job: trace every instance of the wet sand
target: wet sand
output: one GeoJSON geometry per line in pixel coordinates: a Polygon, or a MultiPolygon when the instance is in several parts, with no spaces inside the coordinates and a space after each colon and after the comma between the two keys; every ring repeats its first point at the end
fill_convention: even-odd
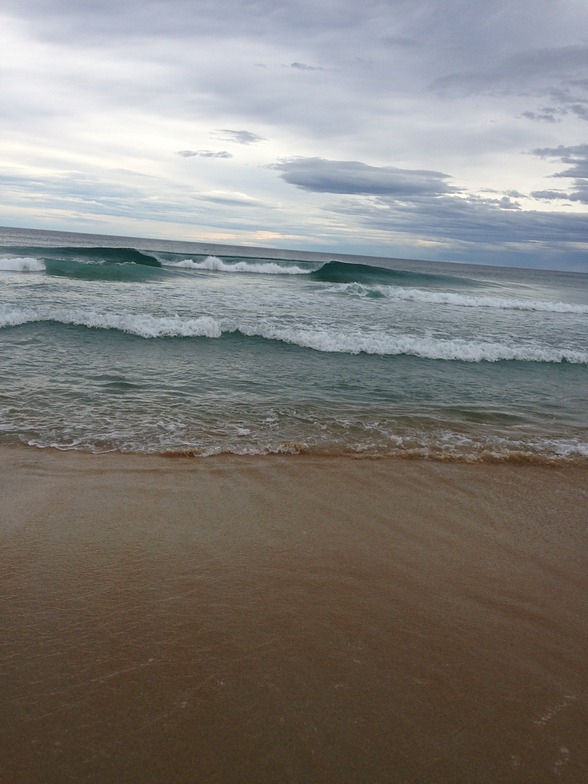
{"type": "Polygon", "coordinates": [[[12,784],[86,782],[202,784],[496,784],[588,781],[588,472],[585,468],[446,464],[411,461],[300,458],[155,458],[114,455],[97,456],[5,448],[0,450],[1,548],[0,781],[12,784]]]}

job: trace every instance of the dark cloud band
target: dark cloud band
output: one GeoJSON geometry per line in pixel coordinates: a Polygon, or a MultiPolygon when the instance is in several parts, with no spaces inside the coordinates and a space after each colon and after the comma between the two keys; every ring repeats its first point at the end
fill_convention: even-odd
{"type": "Polygon", "coordinates": [[[319,158],[295,158],[275,164],[273,168],[281,172],[281,176],[286,182],[302,189],[316,192],[340,194],[387,195],[400,198],[411,197],[417,194],[432,194],[449,193],[455,189],[446,183],[450,176],[435,171],[402,169],[388,166],[380,167],[373,166],[357,161],[338,161],[319,158]]]}

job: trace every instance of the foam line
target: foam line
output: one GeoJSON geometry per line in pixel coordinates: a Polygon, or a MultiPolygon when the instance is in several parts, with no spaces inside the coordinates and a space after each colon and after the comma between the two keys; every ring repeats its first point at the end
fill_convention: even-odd
{"type": "Polygon", "coordinates": [[[356,354],[364,353],[386,356],[406,355],[435,360],[474,362],[522,361],[526,362],[588,364],[588,352],[530,344],[506,344],[488,341],[453,339],[379,333],[349,333],[314,329],[245,324],[231,321],[220,321],[210,316],[187,318],[178,316],[158,317],[148,314],[122,314],[75,309],[61,309],[57,308],[35,309],[3,305],[0,309],[0,329],[43,321],[82,326],[94,329],[111,329],[149,339],[170,337],[199,338],[219,338],[224,334],[231,333],[252,338],[260,338],[292,344],[322,352],[356,354]]]}

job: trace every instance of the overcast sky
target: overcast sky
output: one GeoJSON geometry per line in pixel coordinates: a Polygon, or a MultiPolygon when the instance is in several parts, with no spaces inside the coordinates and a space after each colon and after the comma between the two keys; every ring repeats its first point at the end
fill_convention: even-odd
{"type": "Polygon", "coordinates": [[[321,251],[588,270],[588,4],[584,0],[296,0],[4,0],[0,4],[0,225],[7,225],[321,251]]]}

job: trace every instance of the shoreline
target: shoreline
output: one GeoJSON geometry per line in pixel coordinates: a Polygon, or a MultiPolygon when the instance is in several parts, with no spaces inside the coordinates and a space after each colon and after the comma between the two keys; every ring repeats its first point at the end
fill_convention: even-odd
{"type": "Polygon", "coordinates": [[[547,466],[308,456],[219,456],[205,459],[112,453],[94,454],[0,447],[2,641],[1,778],[20,784],[74,781],[174,782],[342,784],[430,784],[581,781],[588,777],[588,663],[588,550],[586,468],[570,465],[547,466]]]}
{"type": "Polygon", "coordinates": [[[116,459],[157,460],[216,461],[230,460],[241,461],[264,461],[313,460],[318,463],[331,461],[384,462],[472,466],[477,465],[483,466],[528,467],[568,470],[588,470],[588,455],[550,455],[520,451],[512,451],[501,455],[489,450],[472,454],[448,452],[432,453],[423,448],[407,448],[393,452],[361,451],[334,451],[317,447],[307,447],[296,443],[286,444],[282,449],[242,453],[231,451],[209,452],[189,448],[164,451],[134,451],[115,448],[102,451],[94,451],[89,448],[46,446],[21,442],[0,443],[0,453],[13,451],[17,455],[20,451],[51,456],[71,455],[73,459],[112,457],[116,459]]]}

